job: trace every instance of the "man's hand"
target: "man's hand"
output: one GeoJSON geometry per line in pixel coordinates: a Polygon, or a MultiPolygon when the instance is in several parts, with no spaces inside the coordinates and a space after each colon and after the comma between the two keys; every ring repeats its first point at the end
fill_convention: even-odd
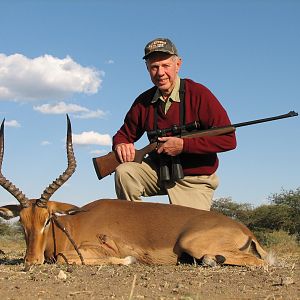
{"type": "Polygon", "coordinates": [[[163,153],[164,153],[171,156],[176,156],[182,152],[183,148],[183,140],[182,138],[172,137],[161,137],[157,139],[159,140],[157,141],[162,142],[157,151],[158,154],[163,153]]]}
{"type": "Polygon", "coordinates": [[[115,150],[117,153],[119,158],[122,163],[126,162],[130,162],[134,160],[135,154],[135,149],[133,144],[132,143],[126,144],[127,143],[122,143],[115,146],[115,150]]]}

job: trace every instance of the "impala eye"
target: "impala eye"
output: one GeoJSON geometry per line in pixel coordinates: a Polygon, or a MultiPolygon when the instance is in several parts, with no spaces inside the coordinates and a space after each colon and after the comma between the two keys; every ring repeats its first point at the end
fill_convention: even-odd
{"type": "Polygon", "coordinates": [[[46,221],[45,226],[45,227],[49,226],[51,218],[50,218],[46,221]]]}

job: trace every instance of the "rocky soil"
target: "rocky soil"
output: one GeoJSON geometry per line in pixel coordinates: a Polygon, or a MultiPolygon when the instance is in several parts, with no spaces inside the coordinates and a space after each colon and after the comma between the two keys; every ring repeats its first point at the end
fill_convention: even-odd
{"type": "Polygon", "coordinates": [[[63,266],[47,264],[31,268],[28,272],[24,272],[24,265],[22,259],[24,255],[24,245],[20,246],[14,243],[0,244],[0,299],[7,299],[266,299],[300,299],[300,258],[299,253],[284,253],[279,257],[276,265],[267,269],[259,268],[235,267],[225,266],[212,268],[190,265],[166,266],[147,266],[138,264],[127,266],[63,266]]]}

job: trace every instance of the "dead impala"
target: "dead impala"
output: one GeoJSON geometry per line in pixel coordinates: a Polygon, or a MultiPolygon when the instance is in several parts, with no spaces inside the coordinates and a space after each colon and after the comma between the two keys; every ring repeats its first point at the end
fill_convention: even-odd
{"type": "Polygon", "coordinates": [[[28,199],[24,194],[2,175],[1,171],[4,149],[4,121],[2,122],[0,136],[0,184],[18,200],[19,205],[8,205],[0,208],[0,215],[7,219],[18,216],[24,229],[26,244],[25,264],[27,268],[33,264],[41,264],[46,260],[60,262],[94,264],[129,264],[135,261],[147,264],[177,264],[184,256],[209,265],[223,264],[257,266],[266,265],[267,254],[262,248],[253,234],[248,228],[232,219],[216,212],[205,211],[174,205],[154,203],[139,203],[121,200],[97,200],[79,208],[71,204],[49,201],[54,192],[70,178],[76,167],[76,162],[73,151],[71,127],[70,121],[67,115],[67,140],[66,145],[67,151],[68,167],[56,180],[45,189],[40,198],[36,199],[28,199]]]}

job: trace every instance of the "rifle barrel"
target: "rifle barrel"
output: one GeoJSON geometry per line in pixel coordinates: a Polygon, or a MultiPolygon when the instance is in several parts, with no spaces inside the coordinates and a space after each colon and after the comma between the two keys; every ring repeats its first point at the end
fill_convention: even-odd
{"type": "Polygon", "coordinates": [[[298,113],[294,111],[290,111],[289,113],[272,117],[260,119],[255,120],[251,121],[234,124],[232,126],[236,128],[251,125],[266,122],[282,119],[292,117],[298,116],[298,113]]]}

